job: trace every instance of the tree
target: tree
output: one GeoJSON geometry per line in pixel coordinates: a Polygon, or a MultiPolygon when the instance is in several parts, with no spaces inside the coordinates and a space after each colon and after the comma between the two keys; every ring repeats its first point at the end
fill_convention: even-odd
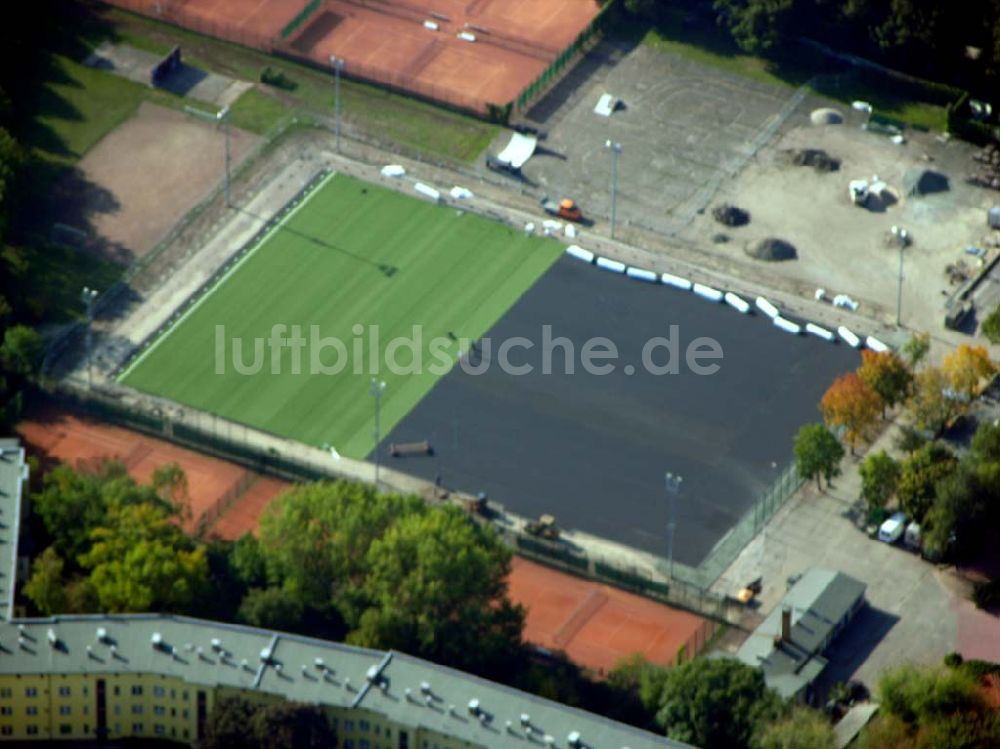
{"type": "Polygon", "coordinates": [[[888,455],[886,451],[882,450],[876,453],[869,454],[861,464],[859,470],[862,481],[861,495],[865,500],[870,510],[884,508],[896,490],[901,470],[898,462],[888,455]]]}
{"type": "Polygon", "coordinates": [[[909,724],[928,724],[940,718],[968,711],[976,711],[984,708],[983,699],[974,675],[964,669],[951,669],[940,667],[924,667],[906,664],[884,672],[879,680],[877,690],[883,710],[909,724]]]}
{"type": "Polygon", "coordinates": [[[761,725],[774,719],[780,713],[780,697],[766,688],[762,671],[730,658],[713,659],[697,658],[668,671],[660,694],[657,721],[672,739],[714,749],[741,749],[749,744],[752,736],[761,725]]]}
{"type": "Polygon", "coordinates": [[[952,452],[939,443],[929,443],[902,462],[897,491],[900,503],[904,511],[917,522],[921,522],[931,506],[935,495],[936,484],[945,477],[954,472],[957,462],[952,452]]]}
{"type": "Polygon", "coordinates": [[[928,332],[919,332],[913,334],[904,344],[902,350],[903,355],[912,370],[916,369],[918,365],[922,362],[928,353],[930,348],[930,337],[928,332]]]}
{"type": "Polygon", "coordinates": [[[510,554],[492,529],[472,523],[456,507],[430,508],[419,498],[377,493],[367,486],[345,482],[325,482],[294,489],[271,504],[261,523],[260,546],[271,581],[310,612],[325,616],[328,624],[341,619],[347,625],[349,641],[371,647],[394,648],[477,672],[503,671],[512,661],[510,655],[520,650],[524,611],[510,603],[505,593],[510,554]]]}
{"type": "Polygon", "coordinates": [[[836,743],[833,729],[826,717],[817,711],[804,706],[794,707],[788,716],[766,725],[757,732],[752,745],[753,749],[835,749],[836,743]]]}
{"type": "Polygon", "coordinates": [[[63,613],[67,611],[67,597],[65,584],[63,580],[64,561],[59,555],[54,547],[49,546],[32,562],[32,573],[23,590],[24,594],[38,609],[42,615],[47,616],[63,613]]]}
{"type": "Polygon", "coordinates": [[[987,350],[982,346],[971,346],[967,344],[962,344],[945,356],[942,363],[942,369],[951,389],[966,399],[970,399],[976,395],[983,380],[992,376],[996,371],[996,366],[990,359],[987,350]]]}
{"type": "Polygon", "coordinates": [[[38,332],[32,328],[24,325],[14,325],[5,331],[3,341],[0,347],[0,364],[7,372],[12,373],[26,380],[34,378],[41,363],[44,350],[44,346],[38,332]]]}
{"type": "Polygon", "coordinates": [[[857,372],[860,378],[866,382],[881,398],[883,405],[883,417],[886,406],[893,407],[904,400],[908,394],[912,383],[912,375],[903,360],[892,351],[875,352],[867,349],[862,352],[862,363],[857,372]]]}
{"type": "Polygon", "coordinates": [[[303,603],[280,588],[251,589],[241,602],[238,613],[239,620],[252,626],[291,632],[300,631],[304,610],[303,603]]]}
{"type": "Polygon", "coordinates": [[[64,558],[74,563],[90,548],[92,530],[106,523],[109,507],[148,503],[166,506],[152,488],[137,485],[128,475],[123,464],[112,461],[103,461],[86,470],[76,470],[66,465],[60,465],[45,474],[42,491],[33,496],[32,511],[39,517],[48,536],[64,558]]]}
{"type": "Polygon", "coordinates": [[[818,489],[822,490],[821,477],[825,478],[828,484],[839,471],[839,464],[844,455],[843,446],[824,424],[812,424],[801,427],[796,437],[793,450],[799,475],[806,479],[815,478],[818,489]]]}
{"type": "Polygon", "coordinates": [[[772,49],[778,42],[789,21],[795,0],[715,0],[713,8],[719,13],[720,22],[724,24],[739,47],[745,52],[756,54],[772,49]]]}
{"type": "Polygon", "coordinates": [[[198,749],[259,749],[253,730],[252,721],[257,710],[257,706],[238,696],[227,696],[216,700],[205,724],[205,735],[198,744],[198,749]]]}
{"type": "Polygon", "coordinates": [[[894,442],[896,448],[910,455],[929,441],[921,431],[910,425],[905,424],[900,426],[899,433],[894,442]]]}
{"type": "Polygon", "coordinates": [[[940,434],[949,422],[961,412],[964,406],[951,392],[949,382],[942,370],[938,368],[928,368],[915,375],[915,386],[909,404],[910,413],[916,425],[919,429],[928,431],[935,435],[940,434]]]}
{"type": "Polygon", "coordinates": [[[993,344],[1000,343],[1000,304],[983,320],[980,329],[984,336],[993,344]]]}
{"type": "Polygon", "coordinates": [[[881,401],[877,393],[854,372],[839,376],[828,389],[821,400],[820,409],[828,426],[843,428],[845,441],[850,445],[852,454],[858,442],[870,437],[880,417],[881,409],[881,401]]]}
{"type": "Polygon", "coordinates": [[[156,610],[188,611],[209,588],[207,559],[205,547],[195,545],[176,524],[172,515],[160,505],[144,503],[135,505],[114,506],[108,511],[107,524],[92,531],[92,547],[81,557],[81,563],[87,569],[102,610],[109,612],[140,612],[156,610]]]}
{"type": "Polygon", "coordinates": [[[230,549],[230,567],[245,588],[257,588],[264,587],[267,583],[268,578],[265,558],[258,541],[253,535],[247,532],[233,543],[230,549]]]}
{"type": "Polygon", "coordinates": [[[348,639],[363,646],[404,650],[441,663],[462,664],[462,668],[483,673],[493,664],[503,664],[508,654],[520,648],[525,611],[508,600],[506,579],[510,570],[511,553],[490,528],[472,523],[458,508],[446,507],[402,516],[368,549],[368,571],[361,586],[368,605],[348,639]]]}
{"type": "Polygon", "coordinates": [[[206,722],[204,738],[198,743],[198,749],[306,749],[332,749],[338,745],[337,736],[329,719],[320,706],[293,702],[279,702],[265,705],[253,703],[238,695],[220,698],[215,704],[206,722]]]}
{"type": "Polygon", "coordinates": [[[290,594],[299,598],[305,605],[321,611],[332,608],[338,608],[348,621],[356,621],[364,604],[359,592],[367,567],[367,553],[374,539],[381,537],[396,518],[425,509],[419,498],[378,493],[365,484],[337,481],[315,483],[294,488],[270,503],[260,522],[260,546],[269,570],[290,594]]]}
{"type": "Polygon", "coordinates": [[[319,706],[292,702],[280,702],[275,704],[259,707],[252,718],[252,729],[257,745],[261,749],[330,749],[337,746],[337,738],[330,721],[323,709],[319,706]]]}

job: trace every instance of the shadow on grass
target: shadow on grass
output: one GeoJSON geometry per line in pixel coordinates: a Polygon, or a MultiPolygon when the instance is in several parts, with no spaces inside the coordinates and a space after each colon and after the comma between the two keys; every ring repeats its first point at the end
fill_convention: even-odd
{"type": "MultiPolygon", "coordinates": [[[[324,239],[291,227],[286,224],[281,224],[276,231],[291,234],[319,247],[333,251],[376,269],[386,277],[391,278],[399,272],[399,268],[393,265],[379,262],[374,259],[356,253],[332,243],[324,239]]],[[[241,212],[251,216],[261,222],[268,222],[268,218],[242,208],[235,208],[241,212]]]]}

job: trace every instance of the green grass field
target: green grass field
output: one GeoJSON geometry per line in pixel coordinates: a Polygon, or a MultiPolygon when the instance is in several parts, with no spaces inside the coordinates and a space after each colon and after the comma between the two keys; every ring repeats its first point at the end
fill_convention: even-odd
{"type": "MultiPolygon", "coordinates": [[[[410,335],[412,326],[422,326],[422,354],[425,365],[432,362],[429,339],[449,334],[471,339],[481,336],[559,256],[562,246],[474,215],[435,205],[341,175],[328,180],[122,375],[127,385],[311,444],[331,443],[344,455],[361,458],[371,451],[374,413],[369,371],[355,372],[354,358],[340,375],[310,374],[310,345],[303,350],[301,374],[292,374],[292,354],[285,349],[278,374],[271,374],[269,349],[264,345],[264,367],[259,375],[239,375],[232,366],[233,337],[242,337],[243,362],[253,361],[254,338],[267,338],[274,324],[301,325],[305,339],[314,324],[322,337],[336,336],[354,351],[354,325],[378,325],[381,350],[395,336],[410,335]],[[227,344],[226,374],[216,374],[216,328],[224,324],[227,344]]],[[[383,364],[378,376],[387,383],[382,402],[382,434],[386,434],[431,389],[441,374],[392,374],[383,364]]],[[[448,341],[450,359],[458,354],[458,344],[448,341]]],[[[322,362],[332,365],[335,352],[327,351],[322,362]]],[[[362,362],[368,362],[369,348],[365,339],[362,362]]],[[[402,352],[396,360],[405,365],[411,358],[402,352]]]]}

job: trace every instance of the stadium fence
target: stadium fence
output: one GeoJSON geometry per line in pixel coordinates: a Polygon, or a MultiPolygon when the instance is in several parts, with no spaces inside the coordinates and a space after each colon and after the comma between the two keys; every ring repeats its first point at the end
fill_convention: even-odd
{"type": "Polygon", "coordinates": [[[518,112],[522,112],[559,80],[563,75],[589,47],[590,43],[609,26],[617,9],[620,0],[608,0],[591,22],[568,47],[558,54],[549,67],[540,74],[537,79],[527,86],[515,100],[514,109],[518,112]]]}

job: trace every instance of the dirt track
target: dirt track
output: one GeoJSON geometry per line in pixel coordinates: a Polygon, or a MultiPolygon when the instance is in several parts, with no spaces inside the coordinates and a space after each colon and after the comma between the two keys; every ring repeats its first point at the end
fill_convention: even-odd
{"type": "MultiPolygon", "coordinates": [[[[85,199],[84,212],[105,247],[104,252],[114,259],[127,262],[144,255],[192,208],[221,182],[224,172],[224,131],[219,127],[181,112],[143,103],[135,116],[109,134],[87,154],[79,166],[88,180],[97,187],[85,199]]],[[[234,128],[231,134],[232,167],[238,165],[257,140],[257,136],[234,128]]]]}

